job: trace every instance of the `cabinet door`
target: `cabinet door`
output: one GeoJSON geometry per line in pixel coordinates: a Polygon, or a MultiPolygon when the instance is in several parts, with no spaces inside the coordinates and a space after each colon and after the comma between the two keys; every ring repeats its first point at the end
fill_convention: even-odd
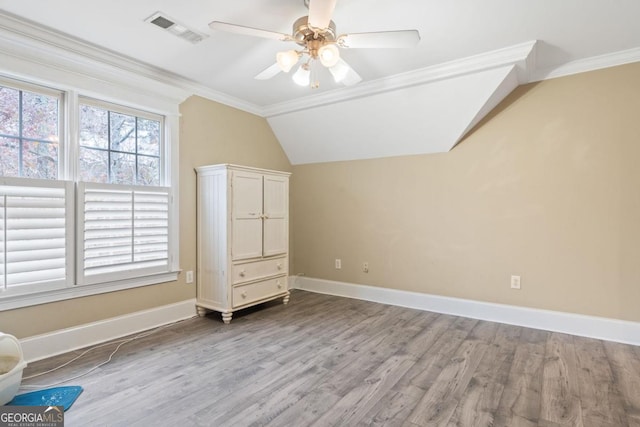
{"type": "Polygon", "coordinates": [[[262,256],[262,238],[263,234],[262,225],[263,199],[262,195],[263,189],[263,178],[261,174],[246,172],[233,172],[232,179],[232,259],[237,260],[258,257],[262,256]]]}
{"type": "Polygon", "coordinates": [[[288,179],[284,177],[266,175],[264,178],[264,233],[263,252],[264,256],[268,256],[286,253],[288,249],[288,179]]]}

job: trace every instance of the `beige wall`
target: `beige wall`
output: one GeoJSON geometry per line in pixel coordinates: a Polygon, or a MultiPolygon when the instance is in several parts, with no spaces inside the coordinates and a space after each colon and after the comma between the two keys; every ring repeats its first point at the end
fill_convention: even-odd
{"type": "MultiPolygon", "coordinates": [[[[196,269],[195,202],[195,178],[194,167],[207,164],[224,163],[233,163],[279,170],[291,171],[291,166],[265,119],[198,97],[191,97],[181,105],[180,142],[180,183],[179,188],[180,214],[180,265],[183,271],[196,269]]],[[[180,274],[179,281],[47,304],[0,312],[0,330],[15,335],[20,338],[40,334],[189,299],[195,297],[195,284],[184,284],[184,274],[180,274]]]]}
{"type": "Polygon", "coordinates": [[[493,302],[640,321],[640,104],[640,63],[519,87],[454,150],[442,154],[294,166],[292,197],[295,272],[312,277],[493,302]],[[522,276],[522,290],[510,290],[510,275],[522,276]],[[370,271],[367,275],[360,270],[362,262],[369,261],[370,271]],[[342,270],[334,270],[334,258],[342,258],[342,270]]]}
{"type": "MultiPolygon", "coordinates": [[[[472,299],[640,321],[640,189],[640,166],[640,63],[553,80],[519,88],[451,152],[442,154],[297,166],[292,169],[291,198],[294,272],[321,278],[472,299]],[[522,275],[522,291],[509,290],[510,274],[522,275]],[[369,261],[370,273],[360,272],[360,262],[369,261]],[[342,258],[343,270],[334,270],[333,259],[342,258]]],[[[182,270],[195,270],[195,166],[229,162],[290,172],[292,167],[264,119],[195,96],[182,103],[180,162],[180,253],[182,270]]],[[[185,285],[183,275],[175,282],[0,312],[0,329],[21,338],[193,298],[195,285],[185,285]]]]}

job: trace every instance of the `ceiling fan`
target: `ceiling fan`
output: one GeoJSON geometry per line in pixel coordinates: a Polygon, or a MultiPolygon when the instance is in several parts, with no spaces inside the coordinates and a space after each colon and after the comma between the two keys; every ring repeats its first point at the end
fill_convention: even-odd
{"type": "Polygon", "coordinates": [[[406,48],[415,46],[421,39],[418,30],[408,30],[342,34],[338,35],[335,23],[331,20],[337,0],[304,0],[304,4],[309,10],[309,14],[294,21],[292,35],[217,21],[210,22],[209,27],[215,30],[297,43],[301,48],[277,52],[275,63],[254,77],[260,80],[270,79],[282,71],[288,73],[298,62],[302,62],[291,78],[296,84],[313,88],[318,88],[317,68],[319,63],[330,71],[335,81],[348,86],[356,84],[363,79],[340,56],[340,48],[406,48]]]}

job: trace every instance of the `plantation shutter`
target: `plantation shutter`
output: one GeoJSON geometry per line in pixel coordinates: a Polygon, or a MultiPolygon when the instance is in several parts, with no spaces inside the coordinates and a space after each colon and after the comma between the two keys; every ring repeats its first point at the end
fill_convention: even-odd
{"type": "Polygon", "coordinates": [[[73,198],[73,182],[12,178],[0,179],[0,294],[5,295],[21,294],[69,286],[72,282],[72,272],[73,198]]]}
{"type": "Polygon", "coordinates": [[[78,236],[79,240],[78,247],[82,253],[78,261],[78,284],[89,284],[126,279],[169,271],[170,253],[169,234],[170,189],[166,187],[149,187],[85,183],[78,183],[78,236]]]}

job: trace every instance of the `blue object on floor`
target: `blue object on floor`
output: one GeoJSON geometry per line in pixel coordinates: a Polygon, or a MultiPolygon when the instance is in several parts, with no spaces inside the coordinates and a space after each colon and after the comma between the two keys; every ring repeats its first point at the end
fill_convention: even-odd
{"type": "Polygon", "coordinates": [[[63,406],[65,411],[69,409],[84,389],[80,386],[65,386],[63,387],[57,387],[21,394],[14,397],[7,405],[16,406],[63,406]]]}

